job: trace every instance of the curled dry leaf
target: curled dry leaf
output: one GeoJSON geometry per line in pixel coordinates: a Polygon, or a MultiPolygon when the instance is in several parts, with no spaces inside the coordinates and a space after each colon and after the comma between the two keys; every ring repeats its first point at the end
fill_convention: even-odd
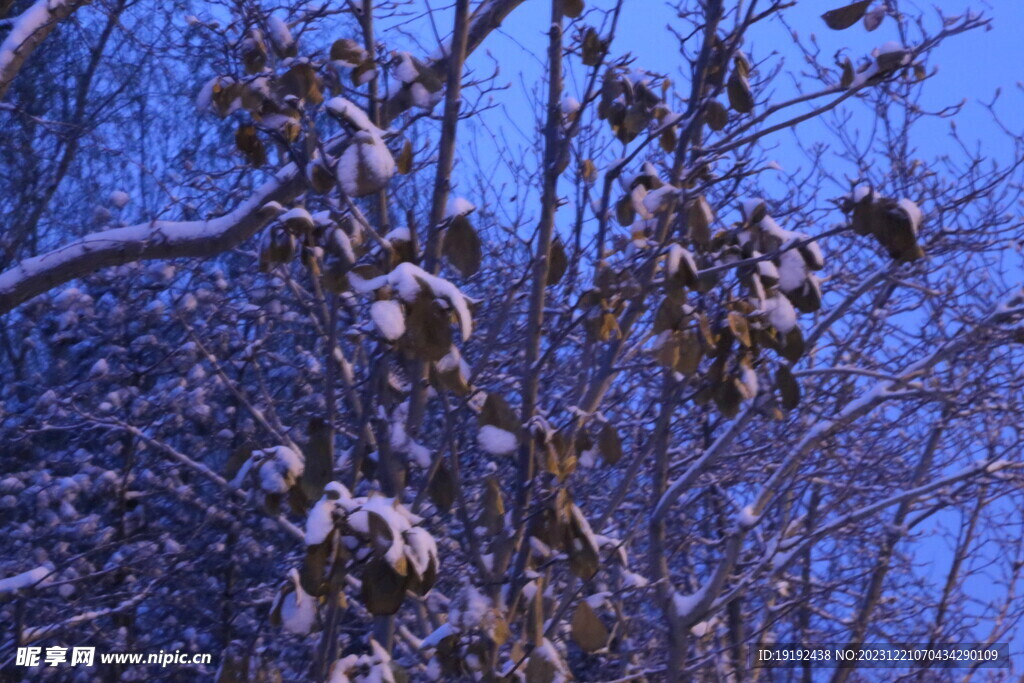
{"type": "Polygon", "coordinates": [[[873,0],[860,0],[860,1],[838,8],[825,12],[822,17],[828,27],[835,30],[842,30],[851,27],[861,19],[865,14],[872,1],[873,0]]]}

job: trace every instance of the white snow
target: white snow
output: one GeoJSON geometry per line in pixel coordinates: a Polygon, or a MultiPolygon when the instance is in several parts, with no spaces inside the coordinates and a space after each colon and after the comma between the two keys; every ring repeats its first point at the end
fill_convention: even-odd
{"type": "MultiPolygon", "coordinates": [[[[215,87],[225,88],[229,87],[235,83],[235,79],[228,76],[215,76],[205,83],[199,92],[196,98],[196,107],[198,111],[206,113],[216,113],[219,111],[214,108],[213,101],[214,91],[215,87]]],[[[241,97],[236,97],[227,108],[225,115],[229,115],[242,107],[241,97]]]]}
{"type": "Polygon", "coordinates": [[[782,334],[788,334],[797,324],[797,314],[792,304],[787,297],[781,294],[777,294],[764,301],[763,309],[768,315],[769,322],[776,330],[782,334]]]}
{"type": "Polygon", "coordinates": [[[397,52],[396,54],[399,58],[399,62],[395,69],[394,74],[398,79],[404,83],[412,83],[419,78],[419,73],[414,64],[411,55],[407,52],[397,52]]]}
{"type": "Polygon", "coordinates": [[[282,223],[291,223],[300,224],[308,228],[313,226],[314,222],[312,217],[308,210],[303,207],[294,207],[283,214],[279,216],[278,220],[282,223]]]}
{"type": "Polygon", "coordinates": [[[460,215],[466,215],[475,210],[476,206],[463,197],[454,197],[448,200],[445,218],[448,218],[460,215]]]}
{"type": "Polygon", "coordinates": [[[42,565],[27,571],[0,580],[0,596],[39,584],[52,574],[54,568],[52,566],[42,565]]]}
{"type": "Polygon", "coordinates": [[[770,279],[778,280],[780,276],[775,264],[767,260],[758,262],[757,266],[758,272],[760,276],[770,279]]]}
{"type": "Polygon", "coordinates": [[[371,317],[376,327],[387,340],[394,341],[404,335],[406,328],[404,315],[400,304],[393,300],[382,300],[372,303],[370,311],[371,317]]]}
{"type": "Polygon", "coordinates": [[[404,261],[387,275],[387,283],[395,289],[401,299],[407,302],[414,302],[420,293],[421,282],[427,286],[435,297],[446,300],[455,311],[459,321],[463,341],[469,340],[472,330],[472,319],[466,299],[456,286],[444,279],[430,274],[414,264],[404,261]]]}
{"type": "Polygon", "coordinates": [[[384,235],[384,239],[390,242],[401,241],[411,241],[411,233],[408,227],[399,227],[393,229],[384,235]]]}
{"type": "Polygon", "coordinates": [[[286,22],[276,14],[270,16],[267,21],[270,39],[277,51],[283,54],[289,50],[294,44],[294,40],[290,30],[286,22]]]}
{"type": "Polygon", "coordinates": [[[879,69],[877,61],[872,61],[868,67],[856,74],[854,79],[850,86],[851,89],[859,88],[878,73],[879,69]]]}
{"type": "Polygon", "coordinates": [[[696,609],[704,595],[704,589],[706,586],[692,594],[683,594],[676,592],[673,597],[673,608],[677,617],[687,617],[696,609]]]}
{"type": "Polygon", "coordinates": [[[359,506],[351,511],[348,517],[349,526],[364,536],[370,536],[369,513],[375,513],[386,523],[390,531],[391,542],[383,557],[393,566],[397,566],[403,555],[412,563],[423,562],[424,567],[432,555],[437,562],[436,545],[431,538],[428,542],[419,532],[413,533],[411,544],[407,543],[407,533],[422,519],[413,514],[394,498],[371,495],[368,499],[354,499],[359,506]]]}
{"type": "Polygon", "coordinates": [[[129,195],[125,192],[121,190],[116,190],[110,193],[109,198],[110,203],[119,209],[122,209],[129,203],[130,199],[129,195]]]}
{"type": "Polygon", "coordinates": [[[518,445],[517,439],[515,435],[501,428],[491,425],[484,425],[480,429],[477,435],[477,442],[481,449],[492,455],[499,456],[511,454],[515,451],[518,445]]]}
{"type": "Polygon", "coordinates": [[[691,252],[677,244],[671,244],[666,259],[666,266],[667,272],[670,277],[675,276],[679,271],[681,265],[684,261],[692,273],[698,272],[697,264],[691,252]]]}
{"type": "Polygon", "coordinates": [[[357,261],[351,240],[348,235],[343,229],[335,227],[330,229],[327,236],[328,242],[336,252],[344,256],[349,264],[353,264],[357,261]]]}
{"type": "Polygon", "coordinates": [[[311,631],[316,618],[316,607],[314,598],[305,592],[296,579],[295,584],[295,590],[287,595],[283,599],[280,613],[283,627],[289,632],[300,635],[308,635],[311,631]]]}
{"type": "Polygon", "coordinates": [[[389,441],[392,449],[400,453],[406,453],[412,458],[411,462],[423,468],[429,468],[432,463],[432,454],[430,450],[410,437],[406,431],[405,426],[408,416],[408,400],[398,406],[393,412],[391,416],[389,441]]]}
{"type": "Polygon", "coordinates": [[[802,287],[808,274],[808,270],[807,265],[799,251],[795,249],[790,249],[783,252],[779,258],[779,286],[781,290],[786,292],[793,291],[802,287]]]}
{"type": "Polygon", "coordinates": [[[261,456],[263,460],[259,467],[260,483],[262,490],[268,493],[286,493],[304,471],[304,460],[302,456],[287,446],[279,446],[272,448],[253,452],[253,460],[261,456]]]}
{"type": "Polygon", "coordinates": [[[755,526],[759,519],[752,506],[747,505],[743,508],[739,514],[737,520],[740,527],[744,529],[749,529],[755,526]]]}
{"type": "Polygon", "coordinates": [[[325,105],[328,111],[334,115],[344,120],[359,130],[380,134],[384,132],[374,124],[364,110],[344,97],[338,96],[329,100],[325,105]]]}
{"type": "Polygon", "coordinates": [[[902,44],[896,41],[888,41],[877,48],[877,53],[880,55],[901,52],[905,51],[906,49],[902,44]]]}
{"type": "Polygon", "coordinates": [[[917,235],[923,217],[920,209],[916,203],[907,198],[903,198],[898,201],[898,206],[906,213],[910,220],[913,233],[917,235]]]}
{"type": "Polygon", "coordinates": [[[746,198],[741,201],[741,207],[744,217],[748,219],[752,216],[757,207],[765,203],[763,199],[759,198],[746,198]]]}
{"type": "Polygon", "coordinates": [[[856,187],[852,193],[851,198],[854,203],[861,203],[865,198],[870,196],[872,202],[876,196],[876,194],[870,185],[863,184],[856,187]]]}
{"type": "Polygon", "coordinates": [[[649,584],[649,580],[638,574],[624,569],[621,571],[622,581],[622,585],[624,589],[637,589],[645,587],[649,584]]]}
{"type": "Polygon", "coordinates": [[[567,680],[567,673],[565,665],[553,643],[545,637],[542,643],[534,649],[530,656],[532,657],[536,656],[542,658],[547,661],[553,666],[555,673],[553,680],[556,683],[560,683],[567,680]]]}
{"type": "Polygon", "coordinates": [[[438,550],[436,542],[432,535],[421,527],[412,527],[403,534],[406,545],[406,556],[418,575],[423,576],[432,561],[437,566],[438,556],[438,550]]]}
{"type": "Polygon", "coordinates": [[[325,541],[330,533],[334,526],[333,512],[339,508],[344,509],[351,500],[351,495],[345,486],[336,482],[331,482],[325,488],[324,494],[311,509],[307,518],[305,541],[306,545],[316,545],[325,541]],[[334,493],[339,498],[331,498],[334,493]]]}
{"type": "Polygon", "coordinates": [[[642,201],[644,208],[648,213],[653,215],[664,209],[672,197],[680,194],[680,190],[671,185],[665,184],[660,188],[647,192],[642,201]]]}
{"type": "Polygon", "coordinates": [[[446,622],[436,629],[421,641],[419,647],[421,649],[426,649],[435,648],[441,641],[450,636],[459,633],[450,622],[446,622]]]}
{"type": "Polygon", "coordinates": [[[378,134],[362,130],[353,135],[353,142],[346,147],[339,160],[337,168],[338,177],[345,193],[351,196],[359,196],[363,194],[362,188],[367,185],[382,186],[395,174],[395,162],[390,152],[378,134]]]}

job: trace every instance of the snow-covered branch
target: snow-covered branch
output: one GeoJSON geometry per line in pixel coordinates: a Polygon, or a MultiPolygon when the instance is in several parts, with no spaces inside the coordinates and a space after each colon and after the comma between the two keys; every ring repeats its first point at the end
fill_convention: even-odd
{"type": "Polygon", "coordinates": [[[261,187],[248,199],[231,212],[215,219],[189,222],[154,221],[97,232],[45,254],[26,259],[0,275],[0,314],[5,313],[27,300],[63,283],[89,274],[99,269],[139,260],[211,256],[237,246],[266,225],[281,212],[280,202],[294,198],[303,188],[302,180],[293,165],[289,165],[261,187]]]}
{"type": "Polygon", "coordinates": [[[10,20],[10,31],[0,45],[0,100],[4,97],[8,88],[28,57],[45,39],[58,23],[69,16],[84,3],[76,0],[37,0],[18,16],[10,20]]]}

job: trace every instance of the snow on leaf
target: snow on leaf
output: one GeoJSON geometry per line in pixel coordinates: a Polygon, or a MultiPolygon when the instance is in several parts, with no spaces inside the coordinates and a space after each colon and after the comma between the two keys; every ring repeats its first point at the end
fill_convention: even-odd
{"type": "Polygon", "coordinates": [[[515,435],[501,428],[491,425],[484,425],[480,429],[477,435],[477,442],[481,449],[492,455],[499,456],[511,454],[515,451],[518,445],[518,441],[515,435]]]}
{"type": "Polygon", "coordinates": [[[777,294],[764,301],[763,309],[768,315],[769,322],[780,334],[786,334],[796,327],[797,323],[797,314],[792,304],[787,297],[777,294]]]}
{"type": "Polygon", "coordinates": [[[338,178],[345,193],[353,197],[361,197],[378,191],[383,188],[395,173],[395,162],[389,150],[379,135],[371,132],[361,130],[354,135],[352,143],[347,146],[339,159],[337,169],[338,178]]]}
{"type": "Polygon", "coordinates": [[[472,319],[466,299],[459,289],[447,280],[428,273],[418,266],[408,262],[403,262],[397,266],[387,276],[387,281],[398,293],[401,299],[410,303],[415,302],[421,291],[421,283],[425,284],[435,297],[447,301],[455,311],[458,318],[463,341],[468,340],[472,331],[472,319]]]}
{"type": "Polygon", "coordinates": [[[463,197],[454,197],[448,200],[445,216],[445,218],[450,218],[459,215],[466,215],[475,210],[476,206],[463,197]]]}
{"type": "Polygon", "coordinates": [[[393,300],[381,300],[371,304],[370,314],[375,326],[385,338],[391,341],[399,339],[405,332],[406,328],[404,315],[400,304],[393,300]]]}
{"type": "Polygon", "coordinates": [[[369,116],[364,110],[344,97],[338,96],[327,101],[326,106],[328,112],[349,124],[359,130],[380,135],[383,131],[375,125],[374,125],[369,116]]]}
{"type": "Polygon", "coordinates": [[[302,456],[287,446],[278,446],[273,448],[253,452],[253,458],[263,458],[258,471],[260,479],[260,488],[266,493],[286,493],[302,474],[304,470],[304,460],[302,456]]]}
{"type": "Polygon", "coordinates": [[[912,230],[915,236],[918,232],[923,219],[923,215],[918,205],[910,199],[903,198],[898,201],[898,207],[906,213],[910,220],[912,230]]]}

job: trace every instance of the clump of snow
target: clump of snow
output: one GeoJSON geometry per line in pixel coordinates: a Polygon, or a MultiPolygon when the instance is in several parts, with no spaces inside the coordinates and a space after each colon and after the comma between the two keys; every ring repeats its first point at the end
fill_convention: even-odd
{"type": "Polygon", "coordinates": [[[295,634],[306,635],[311,632],[316,618],[316,602],[314,598],[304,591],[299,580],[297,570],[293,569],[292,576],[294,591],[287,594],[282,600],[280,614],[283,627],[288,631],[295,634]]]}
{"type": "Polygon", "coordinates": [[[267,21],[269,33],[269,37],[276,50],[282,55],[287,53],[294,45],[294,39],[287,23],[277,15],[275,14],[269,17],[267,21]]]}
{"type": "Polygon", "coordinates": [[[305,540],[306,545],[317,545],[325,541],[334,527],[334,515],[335,511],[347,509],[352,497],[347,488],[338,482],[331,482],[325,487],[323,495],[310,511],[307,518],[305,540]]]}
{"type": "Polygon", "coordinates": [[[515,435],[501,428],[491,425],[484,425],[480,429],[477,435],[477,442],[481,449],[492,455],[499,456],[511,454],[515,451],[518,445],[518,441],[515,435]]]}
{"type": "Polygon", "coordinates": [[[344,97],[338,96],[327,101],[325,106],[330,113],[345,121],[358,130],[379,134],[383,132],[371,120],[367,112],[344,97]]]}
{"type": "Polygon", "coordinates": [[[536,647],[530,655],[530,657],[538,657],[548,662],[554,670],[554,677],[552,680],[558,683],[568,680],[568,671],[565,664],[553,643],[545,637],[541,644],[536,647]]]}
{"type": "Polygon", "coordinates": [[[463,341],[468,340],[472,331],[472,319],[466,299],[458,288],[447,280],[428,273],[418,266],[408,262],[403,262],[397,266],[386,277],[386,282],[396,290],[400,298],[407,302],[414,302],[421,292],[421,283],[430,289],[431,293],[437,298],[445,300],[454,310],[459,321],[463,341]]]}
{"type": "Polygon", "coordinates": [[[899,208],[903,210],[910,219],[912,231],[915,235],[919,232],[920,225],[923,219],[923,215],[918,205],[910,199],[903,198],[898,201],[899,208]]]}
{"type": "Polygon", "coordinates": [[[666,184],[659,188],[648,192],[643,196],[642,205],[647,213],[653,215],[665,209],[672,197],[676,196],[680,194],[680,190],[671,185],[666,184]]]}
{"type": "Polygon", "coordinates": [[[347,233],[341,228],[335,227],[329,230],[327,234],[327,244],[336,254],[343,257],[348,264],[354,264],[357,260],[353,248],[351,239],[347,233]]]}
{"type": "Polygon", "coordinates": [[[446,622],[432,632],[420,642],[419,649],[425,649],[436,648],[442,640],[452,635],[456,635],[458,631],[450,622],[446,622]]]}
{"type": "Polygon", "coordinates": [[[122,209],[129,203],[130,199],[129,195],[125,192],[121,190],[116,190],[110,193],[109,198],[110,203],[118,209],[122,209]]]}
{"type": "Polygon", "coordinates": [[[856,187],[851,195],[851,198],[854,203],[859,203],[870,197],[869,201],[873,201],[877,197],[877,193],[869,185],[863,184],[856,187]]]}
{"type": "MultiPolygon", "coordinates": [[[[287,446],[277,446],[272,448],[254,451],[251,457],[247,463],[259,462],[258,472],[260,481],[260,488],[267,493],[286,493],[295,483],[304,471],[304,457],[287,446]]],[[[243,476],[248,469],[244,465],[238,476],[243,476]]]]}
{"type": "Polygon", "coordinates": [[[782,291],[789,292],[798,289],[803,286],[809,272],[805,261],[799,252],[794,249],[788,249],[779,256],[779,264],[778,268],[779,278],[779,286],[782,291]]]}
{"type": "Polygon", "coordinates": [[[410,85],[410,92],[413,105],[422,109],[431,109],[434,103],[434,95],[422,84],[417,82],[410,85]]]}
{"type": "Polygon", "coordinates": [[[395,54],[400,59],[395,69],[394,74],[396,78],[406,84],[410,84],[416,81],[419,77],[419,73],[416,68],[410,53],[400,51],[395,54]]]}
{"type": "Polygon", "coordinates": [[[309,228],[313,227],[314,223],[313,219],[308,210],[303,207],[294,207],[278,217],[278,219],[281,223],[293,225],[297,227],[309,228]]]}
{"type": "Polygon", "coordinates": [[[370,311],[371,317],[375,325],[382,335],[391,342],[403,336],[406,330],[404,315],[401,306],[397,301],[389,300],[382,300],[372,303],[370,311]]]}
{"type": "Polygon", "coordinates": [[[889,54],[903,52],[907,49],[902,44],[896,41],[888,41],[877,48],[877,53],[881,55],[884,54],[889,54]]]}
{"type": "Polygon", "coordinates": [[[755,210],[760,206],[765,204],[764,200],[760,198],[746,198],[740,201],[741,208],[744,218],[749,220],[754,214],[755,210]]]}
{"type": "Polygon", "coordinates": [[[408,418],[408,401],[400,404],[393,412],[391,416],[389,441],[392,449],[397,452],[407,454],[412,458],[412,462],[424,469],[429,468],[432,463],[432,455],[429,449],[410,437],[405,429],[405,425],[408,418]]]}
{"type": "Polygon", "coordinates": [[[681,265],[685,263],[690,272],[694,273],[698,272],[697,264],[691,252],[677,244],[671,244],[666,259],[666,266],[667,274],[671,277],[675,276],[679,271],[681,265]]]}
{"type": "Polygon", "coordinates": [[[787,334],[797,326],[797,314],[794,307],[787,297],[781,294],[777,294],[763,301],[763,310],[767,313],[769,322],[780,334],[787,334]]]}
{"type": "MultiPolygon", "coordinates": [[[[213,99],[215,90],[228,88],[236,83],[235,79],[228,76],[215,76],[206,82],[197,95],[196,100],[196,107],[198,111],[205,113],[217,113],[213,99]]],[[[226,110],[225,115],[229,115],[242,107],[241,97],[236,97],[226,110]]]]}
{"type": "Polygon", "coordinates": [[[453,197],[448,200],[445,218],[450,218],[455,216],[466,215],[475,210],[476,206],[463,197],[453,197]]]}
{"type": "Polygon", "coordinates": [[[757,524],[759,518],[752,506],[745,506],[741,511],[738,517],[737,521],[741,528],[745,529],[749,529],[753,527],[757,524]]]}
{"type": "Polygon", "coordinates": [[[431,562],[436,560],[438,556],[438,550],[436,542],[432,535],[421,527],[413,527],[404,532],[404,539],[406,546],[406,556],[416,572],[420,576],[424,575],[427,571],[431,562]]]}
{"type": "Polygon", "coordinates": [[[411,241],[411,232],[408,227],[399,227],[393,229],[384,235],[384,239],[391,242],[411,241]]]}
{"type": "Polygon", "coordinates": [[[624,569],[621,571],[622,581],[622,585],[624,589],[636,589],[643,588],[649,585],[649,580],[638,574],[624,569]]]}
{"type": "Polygon", "coordinates": [[[775,264],[767,260],[757,262],[757,268],[759,276],[764,278],[773,280],[777,282],[780,278],[780,274],[775,264]]]}
{"type": "Polygon", "coordinates": [[[361,129],[353,137],[352,143],[348,145],[338,161],[337,171],[339,180],[346,194],[358,197],[383,187],[395,173],[395,161],[379,134],[361,129]]]}
{"type": "Polygon", "coordinates": [[[345,511],[348,526],[366,540],[373,542],[389,541],[383,558],[396,568],[404,557],[418,574],[422,575],[432,563],[435,569],[440,564],[436,543],[427,531],[413,526],[420,522],[421,518],[411,512],[395,498],[389,498],[376,495],[372,495],[366,498],[342,499],[335,501],[337,507],[345,511]],[[389,539],[371,539],[370,513],[385,523],[388,530],[389,539]]]}

